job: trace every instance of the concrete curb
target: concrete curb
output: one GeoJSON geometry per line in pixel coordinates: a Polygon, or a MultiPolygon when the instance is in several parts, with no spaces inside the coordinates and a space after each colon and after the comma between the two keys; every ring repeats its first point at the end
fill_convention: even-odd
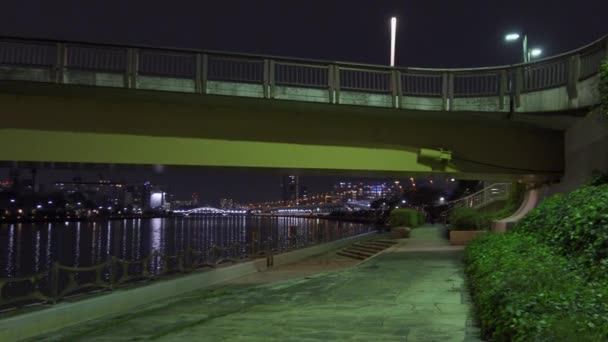
{"type": "MultiPolygon", "coordinates": [[[[109,293],[70,303],[60,303],[47,309],[22,314],[4,319],[0,321],[0,341],[16,341],[33,337],[70,326],[106,316],[127,313],[136,307],[208,287],[213,285],[267,269],[265,258],[241,263],[208,271],[198,272],[193,274],[172,279],[160,280],[151,284],[135,288],[119,289],[109,293]]],[[[274,266],[278,266],[293,263],[305,258],[341,248],[352,243],[372,238],[376,233],[372,232],[356,236],[281,254],[274,256],[274,266]]]]}

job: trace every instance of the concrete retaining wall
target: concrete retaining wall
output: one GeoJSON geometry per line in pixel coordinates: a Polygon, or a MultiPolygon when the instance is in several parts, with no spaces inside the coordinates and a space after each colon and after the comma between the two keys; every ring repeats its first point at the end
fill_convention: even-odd
{"type": "MultiPolygon", "coordinates": [[[[201,289],[266,269],[266,259],[264,258],[207,271],[197,272],[193,274],[173,279],[161,280],[138,288],[119,289],[109,293],[71,303],[60,303],[46,309],[15,316],[0,321],[0,341],[14,341],[29,338],[80,323],[110,315],[124,314],[139,306],[185,293],[201,289]]],[[[274,266],[278,266],[293,263],[305,258],[341,248],[352,243],[374,237],[376,233],[370,233],[349,238],[281,254],[274,255],[274,266]]]]}
{"type": "Polygon", "coordinates": [[[576,189],[590,180],[594,171],[608,172],[608,118],[597,109],[592,112],[568,129],[565,133],[565,173],[560,183],[553,186],[546,192],[546,196],[559,192],[569,192],[576,189]]]}

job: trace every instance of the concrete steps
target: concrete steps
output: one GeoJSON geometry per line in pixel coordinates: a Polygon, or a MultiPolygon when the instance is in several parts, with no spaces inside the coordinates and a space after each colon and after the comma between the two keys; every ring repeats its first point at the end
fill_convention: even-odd
{"type": "Polygon", "coordinates": [[[358,255],[352,254],[348,252],[344,251],[339,251],[341,252],[337,252],[337,255],[348,257],[353,259],[364,260],[367,258],[358,255]]]}
{"type": "Polygon", "coordinates": [[[336,253],[339,255],[359,260],[364,260],[397,243],[394,241],[382,239],[375,240],[367,241],[355,243],[336,253]]]}

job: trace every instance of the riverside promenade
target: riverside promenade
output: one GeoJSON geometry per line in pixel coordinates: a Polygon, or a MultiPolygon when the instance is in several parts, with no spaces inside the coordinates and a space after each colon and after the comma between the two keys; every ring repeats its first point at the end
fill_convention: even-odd
{"type": "Polygon", "coordinates": [[[418,341],[478,341],[476,329],[471,327],[470,309],[463,284],[462,261],[462,247],[449,246],[439,235],[441,226],[426,226],[412,230],[412,238],[400,240],[398,244],[361,263],[335,254],[336,251],[313,257],[300,262],[234,280],[223,284],[145,306],[129,314],[79,325],[34,339],[38,341],[125,341],[146,340],[169,341],[418,341]]]}

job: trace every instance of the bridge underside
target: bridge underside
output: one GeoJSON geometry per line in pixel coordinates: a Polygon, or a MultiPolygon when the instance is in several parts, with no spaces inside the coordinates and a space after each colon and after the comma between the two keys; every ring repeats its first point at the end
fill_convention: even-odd
{"type": "Polygon", "coordinates": [[[377,108],[232,97],[33,83],[12,81],[0,83],[0,110],[3,119],[0,125],[0,160],[9,161],[187,165],[270,168],[297,170],[320,170],[362,175],[417,173],[450,173],[463,178],[512,179],[554,179],[562,173],[564,140],[562,132],[512,121],[508,113],[436,112],[377,108]],[[418,158],[419,148],[446,149],[453,152],[453,159],[445,165],[418,158]]]}

